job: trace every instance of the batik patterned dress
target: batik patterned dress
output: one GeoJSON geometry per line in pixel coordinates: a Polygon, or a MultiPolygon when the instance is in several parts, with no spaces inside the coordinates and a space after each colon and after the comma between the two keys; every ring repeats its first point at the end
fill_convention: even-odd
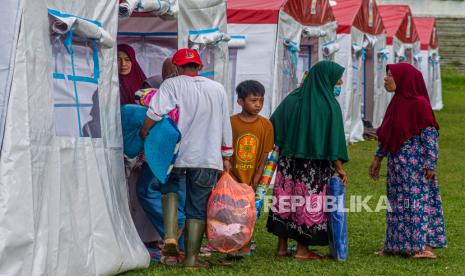
{"type": "Polygon", "coordinates": [[[436,164],[438,156],[438,133],[435,128],[429,127],[422,130],[420,135],[414,136],[406,142],[396,154],[386,153],[380,143],[376,154],[379,157],[387,156],[388,160],[387,187],[387,197],[390,205],[386,217],[386,238],[383,251],[400,254],[412,254],[423,251],[427,245],[438,249],[447,246],[442,204],[438,183],[436,176],[429,180],[424,177],[424,169],[436,170],[436,164]]]}
{"type": "Polygon", "coordinates": [[[296,240],[298,243],[306,245],[328,245],[328,220],[323,207],[325,201],[326,191],[330,178],[334,173],[334,169],[330,161],[322,160],[311,160],[281,156],[279,159],[277,173],[273,193],[273,201],[271,206],[267,223],[267,227],[268,231],[279,237],[284,237],[296,240]]]}

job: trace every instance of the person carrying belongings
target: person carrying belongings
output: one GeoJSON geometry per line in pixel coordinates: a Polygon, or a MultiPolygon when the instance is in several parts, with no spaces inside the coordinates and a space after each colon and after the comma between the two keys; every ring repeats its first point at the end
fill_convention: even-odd
{"type": "Polygon", "coordinates": [[[163,254],[174,256],[179,255],[177,214],[178,196],[177,192],[182,185],[186,185],[186,225],[185,229],[186,241],[186,253],[183,266],[190,268],[206,267],[209,265],[197,259],[205,230],[207,205],[210,194],[217,181],[218,173],[223,170],[229,171],[231,167],[230,158],[233,153],[231,123],[230,125],[227,95],[223,86],[216,82],[198,75],[203,66],[197,51],[189,49],[181,49],[175,53],[172,60],[177,69],[179,76],[166,80],[151,100],[144,124],[140,131],[141,139],[147,137],[149,130],[169,112],[178,106],[179,112],[178,128],[182,136],[177,159],[167,182],[161,186],[164,224],[165,232],[163,254]]]}
{"type": "MultiPolygon", "coordinates": [[[[242,107],[242,111],[235,115],[231,116],[231,122],[235,152],[232,159],[232,165],[231,174],[238,182],[247,184],[256,190],[261,176],[264,170],[267,157],[273,148],[273,127],[271,122],[258,114],[263,108],[265,90],[264,86],[259,82],[254,80],[248,80],[241,83],[237,86],[236,91],[238,98],[237,103],[242,107]]],[[[253,254],[252,253],[250,244],[240,250],[228,256],[228,258],[240,259],[244,256],[253,254]]]]}
{"type": "MultiPolygon", "coordinates": [[[[161,187],[162,183],[155,177],[147,162],[144,163],[137,183],[137,197],[140,204],[144,210],[151,223],[162,238],[164,235],[163,218],[161,202],[161,187]]],[[[136,104],[148,107],[151,99],[157,92],[163,82],[167,79],[176,76],[176,67],[171,63],[171,58],[167,58],[163,63],[162,70],[162,76],[153,76],[144,81],[142,88],[135,93],[136,104]]],[[[152,260],[168,265],[177,265],[182,262],[184,256],[183,235],[179,239],[181,242],[180,249],[181,253],[180,256],[164,256],[161,252],[164,243],[160,242],[148,247],[152,260]]],[[[182,186],[178,192],[178,229],[184,229],[185,221],[185,186],[182,186]]],[[[167,114],[176,124],[178,120],[178,109],[176,108],[167,114]]],[[[141,156],[144,161],[143,154],[141,156]]]]}

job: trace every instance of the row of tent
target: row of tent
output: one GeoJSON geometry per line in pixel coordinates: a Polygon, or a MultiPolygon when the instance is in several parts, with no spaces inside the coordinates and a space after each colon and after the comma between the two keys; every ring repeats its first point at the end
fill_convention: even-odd
{"type": "MultiPolygon", "coordinates": [[[[264,83],[268,92],[264,114],[268,115],[290,91],[297,87],[305,71],[318,61],[325,59],[333,60],[345,67],[343,92],[338,99],[344,114],[346,139],[349,143],[363,140],[364,120],[371,123],[375,128],[380,126],[385,111],[391,96],[384,89],[383,80],[386,73],[385,65],[389,63],[408,62],[414,65],[423,72],[434,110],[442,109],[441,86],[437,36],[434,18],[414,18],[408,5],[379,5],[373,0],[352,0],[336,1],[320,0],[309,1],[276,0],[272,1],[254,0],[228,0],[228,33],[243,36],[247,41],[246,46],[241,49],[230,51],[230,63],[235,62],[231,75],[232,91],[235,84],[245,79],[256,78],[264,83]]],[[[235,106],[234,111],[239,111],[235,106]]]]}
{"type": "MultiPolygon", "coordinates": [[[[285,96],[299,85],[303,75],[318,61],[326,59],[335,61],[345,67],[343,94],[338,98],[344,115],[346,139],[351,143],[363,140],[364,120],[375,128],[379,127],[391,96],[384,90],[383,83],[386,63],[409,62],[422,71],[428,87],[433,109],[438,110],[442,109],[441,85],[438,49],[438,39],[434,18],[414,18],[409,7],[405,5],[377,5],[376,0],[346,0],[342,1],[316,0],[226,0],[226,18],[227,26],[214,26],[192,33],[187,47],[198,42],[206,66],[203,75],[222,82],[228,89],[230,95],[231,113],[239,112],[234,89],[239,82],[249,79],[256,79],[264,84],[267,92],[262,115],[269,116],[285,96]],[[220,40],[228,40],[229,49],[225,52],[212,53],[220,40]],[[228,71],[221,71],[228,64],[228,71]],[[215,60],[220,55],[223,61],[215,60]]],[[[159,54],[154,49],[167,49],[159,40],[175,39],[177,26],[174,21],[171,27],[148,22],[155,22],[150,18],[141,18],[142,14],[133,13],[133,17],[121,21],[118,40],[129,43],[138,49],[139,60],[143,60],[145,70],[158,75],[160,59],[168,56],[159,54]],[[140,25],[151,26],[145,31],[141,31],[140,25]],[[166,33],[171,33],[174,37],[168,38],[166,33]]],[[[176,43],[172,43],[174,48],[166,53],[173,53],[176,43]]]]}
{"type": "Polygon", "coordinates": [[[0,159],[0,275],[108,275],[149,266],[149,254],[138,236],[129,211],[126,181],[124,171],[119,106],[119,95],[116,44],[129,43],[136,51],[138,60],[147,76],[161,75],[161,62],[179,48],[190,47],[199,49],[205,66],[201,74],[220,82],[228,89],[231,113],[238,112],[234,88],[242,80],[255,79],[263,83],[267,91],[263,115],[269,116],[284,97],[298,85],[305,71],[321,59],[335,60],[345,67],[343,94],[338,98],[344,115],[347,142],[362,141],[363,119],[378,127],[390,98],[383,88],[386,63],[407,61],[421,69],[427,82],[433,108],[442,109],[438,45],[434,19],[414,18],[408,6],[378,6],[374,0],[101,0],[64,1],[60,0],[2,0],[0,33],[0,159]]]}

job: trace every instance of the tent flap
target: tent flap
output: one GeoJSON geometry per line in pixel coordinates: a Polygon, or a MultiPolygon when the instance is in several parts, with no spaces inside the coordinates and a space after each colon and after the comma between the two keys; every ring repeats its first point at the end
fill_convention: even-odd
{"type": "Polygon", "coordinates": [[[5,123],[10,91],[11,84],[13,73],[16,48],[20,25],[21,13],[21,0],[7,0],[2,3],[2,8],[0,11],[0,16],[2,19],[0,23],[0,42],[0,51],[2,55],[0,58],[0,149],[1,151],[3,140],[5,123]]]}
{"type": "Polygon", "coordinates": [[[225,88],[229,88],[228,75],[228,57],[228,45],[226,37],[227,32],[226,13],[226,0],[211,0],[207,1],[180,1],[180,10],[178,18],[178,48],[194,48],[199,49],[204,65],[201,75],[208,77],[223,84],[225,88]]]}
{"type": "MultiPolygon", "coordinates": [[[[74,17],[72,29],[79,28],[79,21],[102,27],[112,37],[116,36],[118,20],[116,0],[104,0],[98,1],[22,0],[21,30],[13,35],[19,37],[15,54],[16,58],[5,125],[4,141],[0,156],[0,233],[0,271],[5,275],[109,275],[149,266],[150,257],[136,230],[130,215],[124,169],[120,122],[116,48],[95,47],[92,36],[74,40],[72,35],[60,36],[51,31],[48,8],[68,16],[59,16],[63,19],[74,17]],[[82,138],[85,125],[75,128],[77,135],[60,135],[63,128],[85,118],[95,118],[98,113],[100,118],[93,123],[100,131],[99,135],[82,138]],[[64,120],[62,126],[55,121],[56,117],[63,108],[69,108],[74,116],[59,118],[64,120]],[[91,108],[93,99],[98,104],[91,108]]],[[[8,12],[17,10],[17,2],[8,0],[15,3],[8,12]]]]}

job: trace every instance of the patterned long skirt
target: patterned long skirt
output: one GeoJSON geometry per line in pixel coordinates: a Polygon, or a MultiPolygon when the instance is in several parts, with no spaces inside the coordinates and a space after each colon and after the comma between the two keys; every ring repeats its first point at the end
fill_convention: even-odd
{"type": "Polygon", "coordinates": [[[269,232],[279,237],[284,237],[296,240],[298,243],[306,245],[328,245],[328,221],[323,208],[325,200],[326,190],[330,179],[334,172],[331,162],[322,160],[312,160],[293,158],[282,156],[279,160],[278,168],[271,206],[267,223],[267,228],[269,232]]]}

